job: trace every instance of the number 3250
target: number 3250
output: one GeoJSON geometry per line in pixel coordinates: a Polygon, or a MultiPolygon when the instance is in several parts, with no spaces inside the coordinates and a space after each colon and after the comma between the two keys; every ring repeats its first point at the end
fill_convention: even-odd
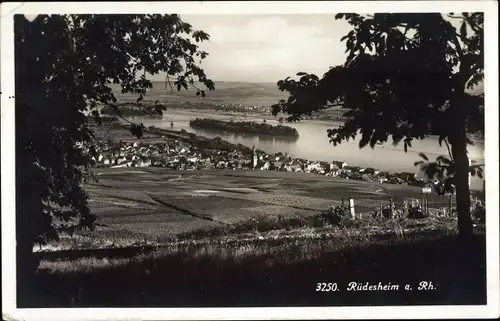
{"type": "Polygon", "coordinates": [[[334,292],[338,290],[338,288],[337,283],[317,283],[316,291],[319,292],[334,292]]]}

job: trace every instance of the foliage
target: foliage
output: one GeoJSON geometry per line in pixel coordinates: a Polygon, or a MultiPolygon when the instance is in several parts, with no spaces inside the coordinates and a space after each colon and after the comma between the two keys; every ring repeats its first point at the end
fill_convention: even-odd
{"type": "Polygon", "coordinates": [[[228,122],[214,119],[206,118],[203,119],[197,118],[189,122],[190,126],[194,128],[221,130],[236,133],[250,133],[270,135],[298,137],[299,133],[296,129],[288,126],[278,125],[274,126],[266,123],[260,123],[253,121],[244,121],[236,122],[232,121],[228,122]]]}
{"type": "Polygon", "coordinates": [[[422,205],[418,200],[413,200],[409,201],[405,200],[401,202],[392,202],[392,210],[390,203],[380,208],[376,208],[371,211],[372,218],[381,219],[393,219],[397,218],[402,219],[406,218],[415,219],[419,219],[428,217],[428,213],[426,213],[422,205]]]}
{"type": "MultiPolygon", "coordinates": [[[[160,109],[158,113],[157,111],[150,106],[146,105],[142,105],[143,108],[140,108],[135,105],[131,106],[120,106],[119,110],[122,117],[131,116],[142,116],[146,115],[150,117],[162,119],[163,111],[167,109],[160,109]]],[[[103,118],[102,114],[103,115],[113,115],[117,113],[114,108],[110,106],[105,106],[99,110],[99,114],[97,114],[97,118],[103,118]]],[[[116,117],[115,115],[111,117],[116,117]]]]}
{"type": "MultiPolygon", "coordinates": [[[[456,189],[454,183],[455,172],[454,163],[449,157],[443,156],[438,156],[434,162],[429,161],[428,157],[422,153],[418,153],[423,160],[415,162],[415,166],[419,166],[421,170],[425,173],[428,178],[435,179],[433,186],[436,193],[442,196],[446,194],[446,193],[455,194],[456,189]]],[[[477,176],[482,179],[483,177],[483,168],[484,164],[476,164],[476,161],[471,161],[471,165],[469,167],[469,172],[471,176],[477,176]]]]}
{"type": "Polygon", "coordinates": [[[471,208],[471,213],[474,218],[480,222],[485,222],[486,217],[485,216],[486,212],[485,214],[486,208],[484,202],[478,199],[476,199],[471,202],[472,203],[471,208]]]}
{"type": "Polygon", "coordinates": [[[422,204],[421,204],[417,201],[413,201],[408,204],[408,218],[415,219],[419,219],[424,218],[428,216],[428,213],[425,212],[422,204]]]}
{"type": "MultiPolygon", "coordinates": [[[[356,14],[338,14],[335,19],[347,19],[352,29],[340,40],[345,41],[347,57],[343,65],[332,67],[320,78],[313,74],[298,72],[299,80],[287,78],[277,83],[279,89],[290,94],[289,98],[273,105],[273,115],[286,111],[290,120],[300,120],[301,115],[339,105],[344,111],[345,123],[338,128],[328,130],[328,136],[334,145],[354,139],[360,134],[359,145],[360,149],[368,145],[372,148],[391,139],[395,145],[402,142],[406,152],[414,139],[424,139],[432,135],[439,135],[439,143],[448,145],[451,167],[448,163],[445,175],[450,177],[457,190],[459,214],[459,226],[462,234],[470,238],[472,231],[469,209],[468,171],[477,172],[477,166],[469,170],[466,145],[472,143],[467,137],[466,132],[484,132],[484,96],[470,95],[466,90],[478,85],[484,78],[483,28],[483,13],[463,13],[459,16],[434,13],[398,13],[392,14],[378,13],[371,16],[363,16],[356,14]],[[449,20],[457,18],[461,25],[457,29],[449,20]]],[[[428,164],[427,173],[434,174],[445,165],[445,158],[441,158],[435,163],[428,164]]]]}
{"type": "Polygon", "coordinates": [[[323,213],[322,218],[325,223],[343,228],[355,227],[357,222],[351,218],[350,210],[349,206],[345,205],[334,206],[330,207],[329,212],[323,213]]]}
{"type": "MultiPolygon", "coordinates": [[[[208,54],[198,48],[197,42],[207,40],[209,36],[201,31],[196,31],[176,15],[39,15],[32,23],[22,15],[15,15],[16,124],[17,226],[18,257],[31,253],[34,244],[58,238],[59,234],[65,232],[71,234],[80,228],[93,228],[95,218],[89,211],[87,195],[80,184],[93,178],[89,172],[95,151],[92,147],[88,150],[81,148],[81,143],[92,142],[94,134],[89,130],[86,113],[93,117],[97,124],[103,122],[96,107],[103,104],[115,109],[117,116],[121,117],[117,100],[111,89],[111,84],[120,84],[123,93],[134,93],[138,95],[137,106],[142,108],[141,102],[152,84],[145,75],[166,72],[168,84],[172,78],[177,89],[187,88],[188,84],[197,88],[197,83],[202,83],[211,91],[215,85],[198,65],[208,54]]],[[[144,126],[132,124],[131,133],[142,138],[144,126]]],[[[160,113],[166,108],[156,103],[150,110],[160,113]]],[[[198,89],[200,95],[205,95],[204,90],[198,89]]]]}

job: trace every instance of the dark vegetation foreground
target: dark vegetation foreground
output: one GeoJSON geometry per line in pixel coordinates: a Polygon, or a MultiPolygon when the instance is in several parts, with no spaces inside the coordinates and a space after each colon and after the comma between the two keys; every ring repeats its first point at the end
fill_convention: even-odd
{"type": "Polygon", "coordinates": [[[218,307],[243,306],[315,306],[424,304],[429,305],[486,304],[486,258],[484,234],[476,236],[468,252],[457,245],[456,234],[432,231],[415,235],[406,235],[403,240],[392,234],[378,237],[373,236],[364,246],[349,246],[336,251],[335,240],[297,241],[266,241],[254,240],[240,246],[254,249],[249,256],[238,260],[221,253],[237,246],[228,245],[197,255],[188,246],[174,254],[155,253],[125,260],[123,264],[84,271],[58,271],[40,270],[35,282],[29,286],[30,290],[18,296],[18,308],[39,307],[218,307]],[[399,290],[387,291],[347,291],[348,283],[353,282],[399,285],[399,290]],[[338,292],[315,291],[319,282],[338,284],[338,292]],[[433,290],[418,290],[418,284],[423,281],[432,282],[433,290]],[[281,254],[271,254],[269,248],[281,246],[281,254]],[[318,252],[315,258],[302,259],[306,254],[318,252]],[[405,291],[406,283],[412,287],[412,291],[405,291]],[[259,253],[258,249],[266,249],[259,253]]]}

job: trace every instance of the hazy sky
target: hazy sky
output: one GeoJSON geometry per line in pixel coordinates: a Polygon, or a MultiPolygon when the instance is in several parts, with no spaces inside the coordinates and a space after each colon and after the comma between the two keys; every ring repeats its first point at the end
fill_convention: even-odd
{"type": "MultiPolygon", "coordinates": [[[[258,82],[270,82],[274,83],[289,76],[293,76],[300,71],[314,73],[321,77],[330,67],[344,63],[347,56],[345,42],[339,40],[353,28],[344,19],[336,20],[334,14],[274,15],[192,15],[182,14],[180,19],[191,24],[195,30],[202,30],[210,34],[210,40],[200,44],[201,49],[209,53],[208,57],[202,62],[202,67],[210,78],[216,81],[258,82]]],[[[460,21],[456,19],[448,19],[452,24],[458,27],[460,21]]],[[[158,80],[164,80],[164,74],[152,78],[158,80]]]]}
{"type": "MultiPolygon", "coordinates": [[[[210,34],[210,39],[199,46],[210,54],[203,62],[202,67],[211,79],[221,81],[264,82],[270,82],[275,83],[279,80],[294,75],[299,71],[312,72],[321,75],[330,67],[345,62],[345,43],[339,41],[349,30],[349,24],[344,20],[335,20],[333,15],[315,15],[181,15],[183,21],[190,23],[194,29],[200,29],[210,34]]],[[[155,76],[159,80],[163,80],[165,76],[155,76]]]]}

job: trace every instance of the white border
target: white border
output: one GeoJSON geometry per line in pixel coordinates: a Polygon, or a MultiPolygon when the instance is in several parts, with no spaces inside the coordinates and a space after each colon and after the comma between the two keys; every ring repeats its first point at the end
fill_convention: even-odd
{"type": "Polygon", "coordinates": [[[15,320],[87,320],[138,319],[159,320],[167,318],[178,320],[226,319],[306,319],[413,318],[417,316],[422,319],[435,318],[490,318],[499,317],[499,255],[498,158],[498,8],[497,1],[379,1],[331,2],[295,1],[286,3],[274,1],[264,2],[129,2],[125,4],[104,2],[26,3],[1,3],[1,10],[1,139],[2,261],[2,311],[15,320]],[[485,82],[486,116],[486,131],[485,152],[486,172],[488,179],[486,185],[488,222],[487,231],[487,288],[488,306],[440,306],[412,307],[331,307],[309,308],[184,308],[120,309],[15,309],[15,298],[15,213],[15,200],[14,183],[15,179],[14,138],[14,100],[7,98],[14,93],[13,15],[19,13],[29,14],[86,13],[158,13],[163,12],[185,14],[292,14],[354,12],[364,13],[375,12],[462,12],[485,11],[485,51],[486,77],[485,82]]]}

